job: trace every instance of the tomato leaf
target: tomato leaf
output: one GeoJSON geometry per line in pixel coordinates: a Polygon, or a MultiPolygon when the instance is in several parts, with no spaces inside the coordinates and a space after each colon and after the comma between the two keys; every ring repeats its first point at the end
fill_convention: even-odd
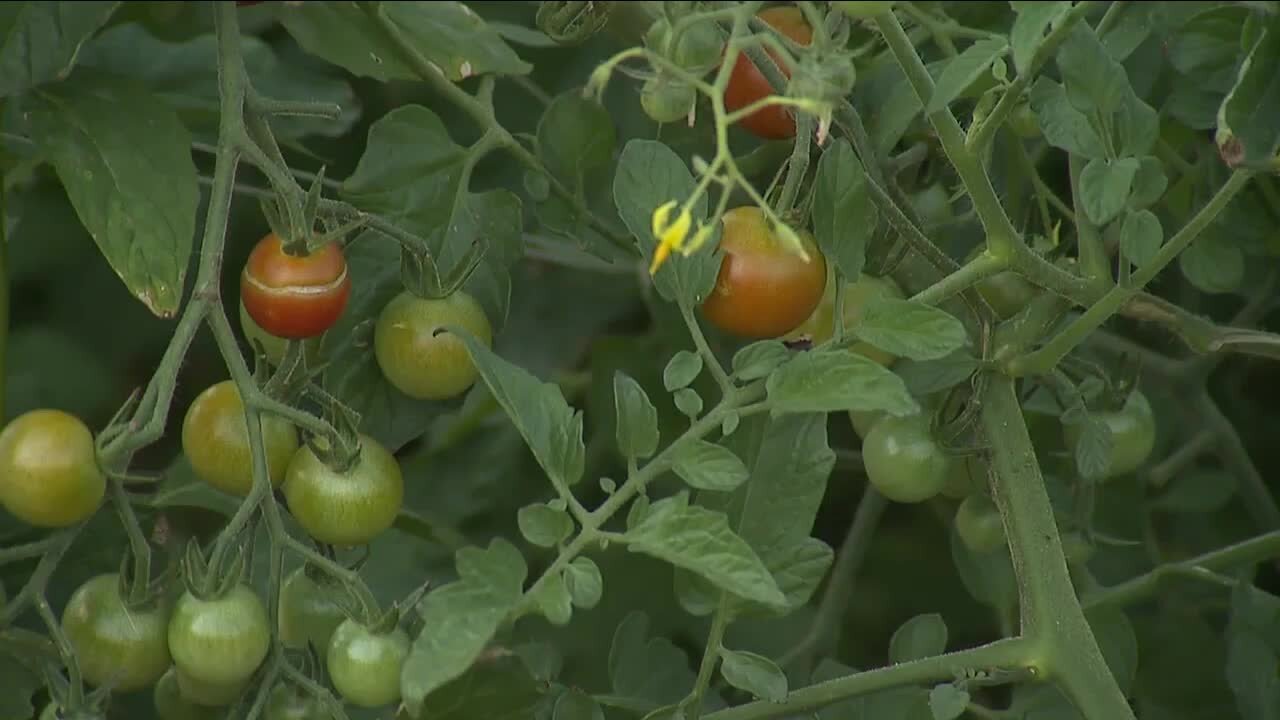
{"type": "Polygon", "coordinates": [[[1168,186],[1168,178],[1159,159],[1151,156],[1139,157],[1140,166],[1134,178],[1131,193],[1128,204],[1129,209],[1138,210],[1150,207],[1160,200],[1168,186]]]}
{"type": "Polygon", "coordinates": [[[565,540],[573,531],[573,521],[565,510],[553,508],[543,503],[535,503],[521,508],[517,515],[517,523],[523,537],[531,543],[540,547],[554,547],[565,540]]]}
{"type": "Polygon", "coordinates": [[[531,599],[538,610],[552,625],[559,626],[567,625],[572,617],[572,599],[565,583],[563,573],[558,572],[546,576],[539,586],[532,592],[531,599]]]}
{"type": "Polygon", "coordinates": [[[572,191],[580,193],[592,187],[601,171],[607,169],[613,158],[616,144],[616,131],[612,118],[606,109],[598,103],[583,97],[580,91],[575,89],[563,93],[552,100],[539,119],[536,135],[538,155],[549,172],[568,186],[572,191]]]}
{"type": "Polygon", "coordinates": [[[774,608],[784,607],[786,601],[768,570],[750,546],[729,527],[727,516],[722,513],[687,504],[687,498],[678,496],[654,502],[640,522],[622,537],[632,551],[644,553],[699,574],[722,589],[745,599],[753,600],[774,608]]]}
{"type": "Polygon", "coordinates": [[[744,464],[733,452],[726,447],[702,440],[692,440],[686,442],[673,453],[672,462],[672,470],[692,488],[717,492],[730,492],[747,480],[748,473],[744,464]]]}
{"type": "Polygon", "coordinates": [[[38,86],[64,78],[71,71],[82,45],[108,21],[120,2],[8,2],[0,6],[0,98],[19,94],[38,86]]]}
{"type": "Polygon", "coordinates": [[[31,703],[31,698],[36,692],[44,687],[44,681],[39,672],[27,665],[17,653],[6,648],[2,637],[0,637],[0,720],[28,720],[35,717],[35,709],[31,703]]]}
{"type": "Polygon", "coordinates": [[[759,654],[743,651],[735,651],[721,647],[720,656],[722,662],[721,673],[727,682],[734,687],[752,694],[754,697],[772,702],[783,702],[788,694],[788,684],[787,677],[773,661],[759,654]]]}
{"type": "Polygon", "coordinates": [[[1236,291],[1245,279],[1245,260],[1243,251],[1232,241],[1232,237],[1220,233],[1205,233],[1179,256],[1179,266],[1184,276],[1197,288],[1206,293],[1226,293],[1236,291]]]}
{"type": "Polygon", "coordinates": [[[558,385],[541,381],[524,369],[502,358],[470,336],[460,334],[485,384],[521,434],[540,465],[563,496],[568,494],[568,488],[583,477],[585,456],[582,412],[569,407],[558,385]]]}
{"type": "Polygon", "coordinates": [[[836,412],[844,410],[881,410],[897,415],[908,415],[919,411],[918,403],[911,397],[901,379],[885,368],[861,355],[845,350],[816,350],[798,354],[771,374],[765,384],[772,412],[781,413],[836,412]]]}
{"type": "Polygon", "coordinates": [[[1105,158],[1107,154],[1103,141],[1084,114],[1074,108],[1068,100],[1065,88],[1060,84],[1045,77],[1039,77],[1033,86],[1030,95],[1030,103],[1047,142],[1053,146],[1090,159],[1105,158]]]}
{"type": "Polygon", "coordinates": [[[868,304],[860,320],[852,329],[854,335],[876,347],[897,356],[918,360],[936,360],[947,356],[965,345],[967,337],[963,324],[955,317],[938,308],[913,301],[882,297],[868,304]]]}
{"type": "Polygon", "coordinates": [[[1138,267],[1142,267],[1153,261],[1163,242],[1163,229],[1156,215],[1147,209],[1136,212],[1127,212],[1121,229],[1120,247],[1126,259],[1138,267]]]}
{"type": "Polygon", "coordinates": [[[1080,174],[1079,181],[1082,205],[1090,220],[1099,225],[1105,225],[1117,216],[1125,207],[1131,192],[1133,181],[1140,166],[1139,162],[1133,158],[1124,158],[1112,161],[1096,158],[1089,161],[1080,174]]]}
{"type": "Polygon", "coordinates": [[[657,411],[640,384],[635,380],[621,371],[616,371],[614,378],[614,392],[616,415],[616,439],[620,453],[628,459],[649,457],[656,451],[660,438],[657,411]]]}
{"type": "MultiPolygon", "coordinates": [[[[425,59],[444,77],[454,82],[476,75],[495,73],[510,75],[525,75],[533,69],[509,47],[498,32],[488,25],[463,3],[455,2],[377,4],[375,11],[384,16],[425,59]]],[[[379,25],[356,3],[304,3],[284,7],[277,17],[303,49],[356,75],[382,81],[421,79],[379,25]]]]}
{"type": "Polygon", "coordinates": [[[401,674],[401,683],[404,701],[414,715],[419,715],[426,696],[466,672],[490,641],[501,624],[520,601],[527,572],[524,560],[516,548],[504,539],[495,539],[486,549],[466,548],[458,551],[456,560],[459,579],[427,594],[418,607],[424,627],[414,642],[401,674]]]}
{"type": "Polygon", "coordinates": [[[934,720],[954,720],[960,717],[966,712],[970,699],[969,693],[949,683],[938,684],[929,691],[929,706],[934,720]]]}
{"type": "MultiPolygon", "coordinates": [[[[379,215],[424,239],[442,275],[447,275],[463,260],[476,242],[483,242],[486,250],[482,261],[464,288],[481,303],[496,333],[505,323],[511,290],[510,269],[523,254],[522,210],[519,198],[505,189],[473,194],[463,183],[470,179],[471,151],[454,144],[439,117],[425,107],[407,104],[386,114],[370,127],[367,144],[354,173],[343,182],[340,194],[359,208],[379,215]]],[[[375,234],[371,240],[394,247],[392,240],[375,234]]]]}
{"type": "Polygon", "coordinates": [[[1002,37],[993,37],[976,41],[957,56],[947,61],[937,82],[925,110],[929,115],[945,108],[972,84],[988,71],[992,63],[1003,56],[1009,48],[1008,41],[1002,37]]]}
{"type": "MultiPolygon", "coordinates": [[[[825,415],[819,414],[792,414],[773,418],[761,416],[745,420],[743,428],[725,443],[748,463],[750,474],[745,483],[731,494],[698,493],[697,504],[725,513],[730,518],[730,526],[756,551],[786,599],[786,610],[797,608],[807,602],[830,566],[833,556],[832,548],[810,535],[836,458],[828,443],[825,415]]],[[[733,608],[758,613],[769,608],[748,606],[733,608]]]]}
{"type": "Polygon", "coordinates": [[[693,686],[695,677],[685,652],[666,638],[649,636],[649,618],[643,611],[632,611],[625,616],[615,629],[608,657],[608,672],[613,696],[641,702],[648,711],[680,701],[693,686]]]}
{"type": "Polygon", "coordinates": [[[536,708],[544,702],[545,697],[536,678],[532,676],[525,663],[514,657],[500,657],[490,661],[478,662],[464,674],[444,685],[428,697],[415,717],[433,720],[524,720],[535,715],[536,708]]]}
{"type": "Polygon", "coordinates": [[[906,358],[898,361],[894,366],[894,372],[901,378],[911,394],[916,397],[923,397],[955,386],[969,379],[980,366],[978,359],[964,350],[958,350],[943,357],[930,360],[919,361],[906,358]]]}
{"type": "Polygon", "coordinates": [[[901,663],[942,654],[946,648],[948,633],[947,627],[940,613],[918,615],[910,619],[899,627],[891,637],[889,654],[891,663],[901,663]]]}
{"type": "Polygon", "coordinates": [[[1074,108],[1084,113],[1095,112],[1109,114],[1118,110],[1130,90],[1124,67],[1110,56],[1089,24],[1080,21],[1072,29],[1064,42],[1058,48],[1056,62],[1062,75],[1068,98],[1074,108]]]}
{"type": "Polygon", "coordinates": [[[195,165],[191,157],[191,137],[173,111],[148,92],[118,79],[78,74],[76,78],[42,90],[31,97],[31,130],[38,149],[51,161],[82,223],[117,274],[133,294],[160,318],[175,315],[182,297],[195,232],[196,208],[199,195],[195,165]]]}
{"type": "MultiPolygon", "coordinates": [[[[170,42],[157,38],[136,22],[109,27],[87,43],[77,60],[79,65],[132,78],[142,83],[177,111],[183,122],[193,133],[212,142],[216,142],[220,112],[218,91],[216,39],[212,31],[181,42],[170,42]]],[[[270,97],[283,100],[325,101],[337,104],[342,112],[337,119],[277,115],[271,119],[271,129],[277,140],[286,141],[310,135],[337,137],[346,134],[360,115],[361,106],[350,84],[340,78],[320,74],[306,64],[282,61],[271,46],[257,37],[246,34],[241,37],[241,51],[247,71],[257,90],[270,97]]]]}
{"type": "MultiPolygon", "coordinates": [[[[679,213],[679,208],[692,194],[696,186],[693,177],[682,159],[666,145],[655,141],[633,139],[624,146],[613,181],[613,197],[619,216],[638,243],[646,262],[651,262],[658,240],[653,236],[652,219],[655,210],[671,201],[678,203],[670,215],[673,222],[679,213]]],[[[720,266],[720,253],[716,250],[721,226],[717,222],[704,248],[686,258],[675,252],[659,269],[654,278],[654,284],[660,296],[670,302],[682,301],[693,307],[705,299],[714,285],[720,266]]],[[[691,209],[693,225],[690,236],[707,214],[707,197],[704,193],[691,209]]]]}
{"type": "Polygon", "coordinates": [[[1268,19],[1265,29],[1251,48],[1240,69],[1234,86],[1226,97],[1218,112],[1218,126],[1215,138],[1222,156],[1230,167],[1255,167],[1274,166],[1280,147],[1280,75],[1274,71],[1280,61],[1280,20],[1273,17],[1268,19]]]}
{"type": "Polygon", "coordinates": [[[1014,66],[1019,75],[1026,74],[1033,58],[1045,38],[1045,34],[1051,25],[1059,20],[1071,7],[1071,2],[1036,2],[1014,3],[1017,16],[1013,24],[1009,42],[1012,46],[1014,66]]]}
{"type": "Polygon", "coordinates": [[[552,715],[552,720],[605,720],[604,714],[598,703],[590,696],[578,689],[572,688],[561,694],[556,701],[552,715]]]}
{"type": "Polygon", "coordinates": [[[1235,494],[1237,486],[1236,478],[1229,473],[1218,470],[1206,470],[1193,468],[1179,473],[1171,479],[1166,490],[1152,501],[1151,508],[1169,513],[1206,514],[1218,511],[1228,504],[1235,494]]]}
{"type": "Polygon", "coordinates": [[[1228,650],[1226,676],[1242,717],[1257,718],[1280,718],[1280,677],[1275,672],[1280,650],[1280,598],[1243,580],[1235,586],[1231,598],[1230,615],[1226,633],[1228,650]]]}
{"type": "Polygon", "coordinates": [[[1079,423],[1079,435],[1075,445],[1074,456],[1077,468],[1082,478],[1096,480],[1105,477],[1109,469],[1114,441],[1109,425],[1093,415],[1087,414],[1075,421],[1079,423]]]}
{"type": "Polygon", "coordinates": [[[664,369],[663,376],[664,386],[667,390],[672,392],[690,385],[702,371],[704,366],[701,355],[685,350],[680,350],[671,357],[664,369]]]}
{"type": "Polygon", "coordinates": [[[766,377],[790,357],[791,353],[782,342],[775,340],[765,340],[752,343],[737,351],[733,357],[731,366],[734,377],[744,381],[750,381],[766,377]]]}
{"type": "Polygon", "coordinates": [[[812,220],[816,242],[827,258],[832,259],[845,278],[859,278],[865,263],[866,248],[875,230],[878,220],[878,211],[867,188],[864,168],[846,139],[840,137],[822,154],[814,183],[812,220]]]}
{"type": "Polygon", "coordinates": [[[1095,608],[1086,611],[1086,618],[1107,664],[1121,691],[1128,694],[1133,686],[1136,676],[1139,659],[1139,649],[1137,637],[1131,623],[1123,610],[1116,608],[1095,608]]]}
{"type": "Polygon", "coordinates": [[[603,590],[603,580],[601,572],[596,563],[588,557],[581,556],[576,558],[566,567],[564,575],[566,585],[575,606],[585,609],[593,608],[601,601],[603,590]]]}

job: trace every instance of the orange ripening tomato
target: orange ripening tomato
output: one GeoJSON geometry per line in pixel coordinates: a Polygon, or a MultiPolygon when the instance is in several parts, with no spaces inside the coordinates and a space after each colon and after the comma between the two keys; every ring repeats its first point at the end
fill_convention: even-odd
{"type": "Polygon", "coordinates": [[[786,247],[768,225],[763,212],[756,206],[744,206],[727,211],[723,217],[723,231],[720,244],[724,254],[715,286],[702,306],[704,317],[723,331],[740,337],[759,339],[780,337],[805,322],[822,300],[827,282],[826,261],[810,234],[803,231],[798,233],[809,257],[807,261],[786,247]]]}
{"type": "Polygon", "coordinates": [[[345,309],[351,290],[351,282],[342,248],[338,243],[329,243],[313,250],[307,255],[291,255],[285,251],[281,237],[270,232],[255,247],[247,260],[241,279],[241,298],[249,315],[264,331],[273,336],[290,339],[303,339],[318,336],[334,325],[345,309]]]}
{"type": "MultiPolygon", "coordinates": [[[[729,112],[733,112],[773,94],[772,86],[753,62],[743,52],[737,58],[724,94],[725,109],[729,112]]],[[[743,127],[760,138],[773,140],[793,137],[796,131],[795,120],[785,106],[774,105],[759,109],[739,122],[743,127]]],[[[808,46],[812,40],[812,30],[799,9],[791,6],[769,8],[760,12],[757,17],[797,43],[808,46]]],[[[779,64],[779,68],[786,77],[790,78],[791,70],[770,50],[769,55],[779,64]]]]}

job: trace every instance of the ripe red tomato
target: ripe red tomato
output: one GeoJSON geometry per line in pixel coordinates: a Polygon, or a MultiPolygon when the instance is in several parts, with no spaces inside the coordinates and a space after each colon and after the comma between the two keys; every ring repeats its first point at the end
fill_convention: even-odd
{"type": "Polygon", "coordinates": [[[727,211],[723,217],[723,231],[720,246],[725,252],[714,289],[702,305],[702,312],[709,321],[725,332],[742,337],[759,339],[780,337],[802,324],[814,311],[822,300],[827,284],[827,267],[824,257],[811,236],[806,232],[798,233],[809,256],[807,261],[784,246],[767,225],[763,212],[756,206],[744,206],[727,211]]]}
{"type": "MultiPolygon", "coordinates": [[[[725,109],[730,113],[760,100],[774,93],[772,87],[764,76],[745,54],[739,54],[731,73],[730,81],[724,92],[725,109]]],[[[795,120],[785,106],[776,105],[763,108],[742,119],[740,125],[762,139],[786,139],[794,136],[796,131],[795,120]]],[[[808,24],[801,10],[792,6],[771,7],[760,12],[757,17],[797,43],[807,46],[812,40],[812,29],[808,24]]],[[[783,74],[789,78],[792,70],[779,60],[774,53],[770,52],[783,74]]]]}
{"type": "Polygon", "coordinates": [[[266,332],[279,338],[304,339],[320,335],[334,325],[345,309],[351,291],[351,282],[342,248],[338,243],[329,243],[303,256],[287,254],[280,236],[270,232],[255,246],[246,263],[241,279],[241,298],[250,317],[266,332]]]}
{"type": "Polygon", "coordinates": [[[105,494],[106,480],[97,465],[94,438],[87,426],[75,416],[59,410],[42,409],[28,412],[12,420],[0,434],[0,503],[17,518],[33,526],[47,528],[67,527],[82,522],[97,511],[105,494]]]}

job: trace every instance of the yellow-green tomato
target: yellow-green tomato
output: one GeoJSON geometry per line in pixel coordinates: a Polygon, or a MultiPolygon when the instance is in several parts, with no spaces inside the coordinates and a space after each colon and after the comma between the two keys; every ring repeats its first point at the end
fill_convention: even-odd
{"type": "Polygon", "coordinates": [[[327,653],[326,662],[333,685],[344,700],[360,707],[375,708],[398,702],[401,697],[400,680],[402,667],[409,654],[410,642],[406,632],[398,627],[383,633],[376,632],[349,618],[334,631],[327,653]]]}
{"type": "Polygon", "coordinates": [[[922,414],[906,416],[886,415],[872,427],[863,443],[863,462],[868,479],[877,490],[890,500],[903,503],[916,503],[932,498],[942,491],[951,468],[951,459],[932,435],[929,416],[922,414]]]}
{"type": "MultiPolygon", "coordinates": [[[[1103,422],[1109,428],[1112,439],[1111,452],[1108,461],[1108,469],[1105,476],[1109,478],[1132,473],[1146,461],[1154,449],[1156,437],[1156,422],[1153,411],[1145,395],[1136,389],[1130,393],[1123,407],[1117,410],[1092,413],[1094,418],[1103,422]]],[[[1079,441],[1081,428],[1079,423],[1064,425],[1067,446],[1073,450],[1079,441]]]]}
{"type": "MultiPolygon", "coordinates": [[[[851,333],[862,320],[869,305],[881,299],[904,299],[904,293],[893,280],[887,277],[876,277],[864,274],[854,283],[846,283],[843,295],[844,326],[846,333],[851,333]]],[[[783,338],[792,341],[808,338],[815,344],[824,343],[834,335],[835,282],[828,282],[821,302],[805,322],[783,338]]],[[[896,357],[866,342],[856,342],[850,349],[884,366],[892,365],[896,357]]]]}
{"type": "Polygon", "coordinates": [[[442,400],[456,397],[469,389],[478,377],[478,372],[463,341],[446,328],[459,327],[487,347],[492,346],[492,327],[480,304],[471,296],[460,290],[445,298],[439,299],[421,298],[407,292],[401,293],[384,307],[375,325],[375,357],[384,376],[391,385],[411,398],[426,400],[442,400]]]}
{"type": "Polygon", "coordinates": [[[301,448],[289,464],[283,491],[290,512],[309,535],[318,541],[339,546],[365,545],[391,526],[402,506],[404,489],[402,472],[396,459],[387,449],[371,437],[361,435],[359,455],[354,464],[344,472],[339,472],[324,463],[309,445],[301,448]]]}
{"type": "Polygon", "coordinates": [[[965,498],[958,506],[955,517],[956,529],[962,541],[974,553],[983,554],[993,551],[1001,546],[1005,539],[1002,520],[994,503],[984,493],[974,493],[965,498]]]}
{"type": "Polygon", "coordinates": [[[75,652],[82,675],[89,684],[100,687],[105,685],[121,692],[131,692],[151,686],[164,674],[171,662],[167,638],[168,615],[164,608],[155,604],[134,608],[128,607],[121,595],[119,574],[112,573],[94,576],[73,593],[64,609],[61,620],[62,629],[75,652]]]}
{"type": "MultiPolygon", "coordinates": [[[[189,408],[183,422],[182,439],[184,451],[197,477],[223,492],[243,497],[252,489],[253,467],[243,403],[234,382],[228,380],[210,386],[199,395],[189,408]]],[[[269,476],[272,487],[278,487],[283,481],[286,468],[299,446],[296,428],[284,418],[265,414],[260,415],[269,476]]]]}
{"type": "Polygon", "coordinates": [[[87,426],[78,418],[61,410],[41,409],[28,412],[12,420],[0,434],[0,502],[12,515],[30,525],[43,528],[61,528],[77,524],[89,518],[101,506],[107,483],[97,464],[94,438],[87,426]]]}

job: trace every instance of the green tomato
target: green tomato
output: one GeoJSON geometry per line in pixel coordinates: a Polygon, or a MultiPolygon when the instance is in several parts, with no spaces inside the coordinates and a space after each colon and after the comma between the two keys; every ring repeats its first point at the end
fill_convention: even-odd
{"type": "MultiPolygon", "coordinates": [[[[283,360],[286,350],[288,340],[271,335],[258,325],[248,313],[242,300],[239,305],[239,317],[242,331],[251,348],[257,353],[257,344],[261,344],[268,361],[272,366],[279,366],[283,360]]],[[[303,340],[303,353],[308,366],[315,365],[320,355],[320,337],[314,337],[303,340]]]]}
{"type": "Polygon", "coordinates": [[[831,2],[832,7],[839,10],[854,19],[870,19],[891,11],[895,3],[891,0],[885,1],[842,1],[831,2]]]}
{"type": "Polygon", "coordinates": [[[885,416],[884,411],[858,411],[852,410],[848,412],[853,428],[860,439],[865,439],[872,428],[879,420],[885,416]]]}
{"type": "Polygon", "coordinates": [[[951,460],[932,436],[929,417],[923,414],[901,417],[888,414],[872,427],[863,443],[863,461],[868,480],[889,500],[904,503],[917,503],[936,496],[945,486],[951,467],[951,460]]]}
{"type": "Polygon", "coordinates": [[[683,29],[677,43],[672,47],[672,25],[664,16],[654,21],[645,36],[646,46],[675,63],[680,68],[696,75],[702,75],[714,68],[718,64],[724,48],[724,38],[713,22],[703,21],[688,25],[683,29]]]}
{"type": "Polygon", "coordinates": [[[239,584],[220,598],[201,599],[186,591],[176,602],[168,628],[169,647],[177,670],[177,679],[182,695],[195,703],[205,705],[224,705],[233,702],[240,694],[268,653],[271,639],[270,623],[263,602],[247,585],[239,584]]]}
{"type": "Polygon", "coordinates": [[[662,124],[676,122],[686,119],[696,103],[697,93],[693,87],[675,80],[660,75],[645,81],[641,91],[641,106],[647,116],[654,121],[662,124]]]}
{"type": "Polygon", "coordinates": [[[1036,114],[1029,104],[1024,102],[1016,106],[1009,117],[1009,126],[1017,136],[1023,139],[1035,139],[1040,137],[1042,133],[1036,114]]]}
{"type": "Polygon", "coordinates": [[[1039,294],[1036,287],[1020,275],[1012,271],[1003,271],[979,281],[976,286],[979,293],[993,309],[1000,319],[1009,319],[1018,313],[1039,294]]]}
{"type": "Polygon", "coordinates": [[[120,692],[132,692],[152,685],[162,676],[171,663],[167,637],[168,614],[161,606],[129,608],[121,596],[119,574],[112,573],[95,576],[82,585],[73,593],[64,609],[61,620],[62,629],[76,652],[79,667],[85,680],[93,686],[108,686],[120,692]]]}
{"type": "Polygon", "coordinates": [[[309,445],[301,447],[289,464],[283,489],[288,508],[300,525],[317,541],[339,546],[365,545],[392,525],[402,506],[404,491],[403,477],[399,464],[390,452],[373,438],[361,435],[359,457],[347,472],[339,473],[319,459],[309,445]]]}
{"type": "Polygon", "coordinates": [[[941,491],[944,496],[954,499],[965,499],[975,492],[985,492],[985,484],[980,467],[972,458],[964,457],[952,457],[946,483],[941,491]]]}
{"type": "Polygon", "coordinates": [[[316,697],[305,694],[289,684],[279,684],[272,690],[265,713],[265,720],[332,720],[332,715],[316,697]]]}
{"type": "MultiPolygon", "coordinates": [[[[182,443],[184,451],[197,477],[221,491],[241,497],[246,496],[252,488],[253,466],[243,402],[233,381],[229,380],[211,385],[195,399],[185,415],[182,428],[182,443]]],[[[283,480],[290,459],[298,449],[299,443],[296,430],[292,424],[280,417],[262,414],[260,418],[270,483],[277,488],[283,480]]]]}
{"type": "Polygon", "coordinates": [[[153,691],[153,703],[159,720],[222,720],[226,713],[226,708],[196,704],[182,695],[178,682],[176,668],[170,668],[158,681],[153,691]]]}
{"type": "Polygon", "coordinates": [[[283,582],[280,589],[278,625],[280,641],[288,648],[305,649],[309,643],[322,653],[327,648],[331,635],[338,625],[346,619],[346,614],[334,597],[341,587],[329,581],[313,579],[305,566],[294,570],[283,582]]]}
{"type": "MultiPolygon", "coordinates": [[[[1132,473],[1148,459],[1154,449],[1156,437],[1156,422],[1153,411],[1145,395],[1137,388],[1131,392],[1122,409],[1093,413],[1094,418],[1106,424],[1112,437],[1112,446],[1105,477],[1110,478],[1132,473]]],[[[1080,438],[1080,424],[1069,424],[1064,426],[1067,445],[1073,452],[1080,438]]]]}
{"type": "Polygon", "coordinates": [[[956,529],[962,541],[973,553],[984,554],[994,551],[1004,543],[1005,539],[1002,519],[994,503],[984,493],[974,493],[965,498],[956,510],[955,521],[956,529]]]}
{"type": "Polygon", "coordinates": [[[404,292],[390,301],[380,314],[375,326],[375,357],[383,374],[391,385],[409,397],[424,400],[441,400],[453,398],[468,390],[478,377],[478,372],[463,341],[444,328],[457,325],[487,347],[492,347],[492,328],[480,304],[468,294],[458,291],[443,299],[426,299],[404,292]]]}
{"type": "Polygon", "coordinates": [[[352,619],[347,619],[339,626],[332,636],[325,660],[333,685],[344,700],[360,707],[375,708],[398,702],[401,697],[400,680],[402,667],[409,653],[410,642],[406,632],[398,627],[386,633],[376,633],[352,619]]]}
{"type": "Polygon", "coordinates": [[[938,225],[949,221],[952,217],[950,196],[944,186],[940,183],[935,183],[916,193],[911,198],[911,203],[925,225],[938,225]]]}

